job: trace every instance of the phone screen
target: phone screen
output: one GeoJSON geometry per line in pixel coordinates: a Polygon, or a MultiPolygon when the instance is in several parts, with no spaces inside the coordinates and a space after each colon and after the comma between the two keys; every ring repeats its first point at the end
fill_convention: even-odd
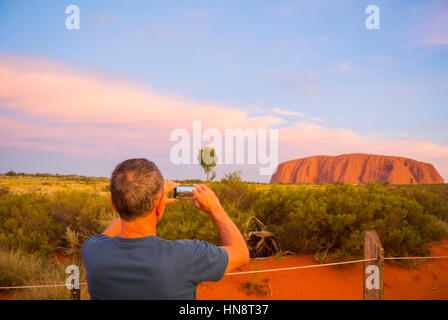
{"type": "Polygon", "coordinates": [[[174,197],[181,200],[189,200],[194,199],[194,196],[192,192],[195,188],[196,187],[190,186],[179,186],[174,189],[174,197]]]}

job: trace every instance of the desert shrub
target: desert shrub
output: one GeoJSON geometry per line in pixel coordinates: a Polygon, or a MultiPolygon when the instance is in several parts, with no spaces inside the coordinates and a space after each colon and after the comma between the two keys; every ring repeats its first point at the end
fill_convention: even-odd
{"type": "Polygon", "coordinates": [[[240,211],[247,211],[251,209],[252,204],[259,195],[256,191],[256,185],[246,183],[242,181],[240,176],[241,172],[237,171],[229,174],[225,174],[225,178],[222,179],[221,182],[215,182],[210,184],[211,189],[215,192],[223,206],[231,206],[240,211]]]}
{"type": "Polygon", "coordinates": [[[58,234],[58,238],[62,247],[72,249],[79,249],[85,241],[94,234],[103,232],[107,226],[116,216],[110,204],[108,197],[99,195],[93,192],[84,191],[54,192],[51,203],[52,216],[56,222],[63,227],[58,234]]]}
{"type": "Polygon", "coordinates": [[[53,252],[57,249],[57,235],[61,228],[56,222],[51,214],[51,204],[49,199],[44,197],[33,194],[25,194],[21,195],[15,194],[7,194],[0,198],[0,245],[23,249],[29,252],[39,252],[45,254],[53,252]]]}
{"type": "MultiPolygon", "coordinates": [[[[440,220],[448,221],[448,189],[446,185],[427,185],[397,186],[378,183],[371,183],[364,185],[336,184],[302,185],[262,185],[243,182],[237,173],[229,174],[221,181],[208,184],[217,194],[222,205],[241,230],[245,233],[247,220],[253,215],[260,219],[276,236],[281,249],[302,253],[313,253],[321,262],[328,259],[362,255],[364,230],[376,229],[388,255],[413,255],[428,254],[426,244],[444,237],[446,232],[440,220]]],[[[85,240],[93,234],[101,233],[116,216],[111,207],[108,195],[101,190],[95,192],[92,185],[92,191],[56,191],[50,194],[0,192],[0,245],[45,255],[61,250],[69,254],[77,254],[85,240]]],[[[170,240],[194,238],[220,244],[219,234],[211,217],[197,209],[192,201],[180,201],[166,207],[165,217],[158,226],[158,235],[170,240]]],[[[70,178],[85,183],[84,177],[74,176],[70,178]]],[[[70,179],[66,175],[57,179],[70,179]]]]}
{"type": "Polygon", "coordinates": [[[440,239],[446,234],[435,217],[425,211],[417,201],[389,192],[389,187],[385,185],[372,183],[365,186],[341,185],[328,185],[323,188],[308,188],[300,187],[296,189],[282,190],[274,187],[259,198],[253,209],[267,225],[268,229],[276,233],[282,248],[302,253],[314,253],[318,252],[320,257],[337,257],[361,255],[363,243],[363,231],[370,229],[376,229],[388,255],[428,254],[423,244],[440,239]]]}
{"type": "Polygon", "coordinates": [[[93,234],[102,232],[115,216],[113,212],[107,197],[84,191],[55,192],[52,196],[37,194],[5,194],[0,199],[0,245],[12,248],[20,248],[28,252],[37,252],[44,255],[52,253],[60,249],[79,249],[84,241],[93,234]]]}
{"type": "Polygon", "coordinates": [[[6,176],[10,176],[13,177],[19,175],[17,173],[11,170],[5,173],[6,176]]]}
{"type": "MultiPolygon", "coordinates": [[[[194,205],[193,201],[185,200],[167,206],[164,217],[158,225],[157,228],[157,232],[160,237],[171,240],[182,239],[192,239],[205,240],[217,245],[222,245],[219,234],[219,233],[213,221],[207,213],[202,212],[194,205]]],[[[225,210],[242,232],[244,232],[246,227],[245,225],[252,212],[242,212],[231,206],[225,206],[225,210]]]]}
{"type": "Polygon", "coordinates": [[[412,199],[416,201],[423,207],[425,211],[433,215],[446,222],[448,222],[448,184],[437,184],[433,185],[406,185],[398,186],[392,189],[395,192],[407,198],[412,199]]]}
{"type": "Polygon", "coordinates": [[[198,179],[183,179],[181,180],[172,180],[175,182],[179,183],[183,185],[202,184],[206,182],[205,181],[198,179]]]}
{"type": "MultiPolygon", "coordinates": [[[[446,233],[435,216],[425,211],[418,201],[391,191],[391,186],[381,183],[373,183],[357,186],[346,184],[325,184],[317,186],[298,185],[291,188],[275,185],[260,189],[243,182],[235,176],[231,176],[219,183],[215,182],[210,184],[228,213],[241,229],[245,231],[247,219],[253,214],[264,222],[268,229],[275,233],[282,249],[302,253],[315,253],[319,260],[324,261],[328,259],[362,255],[364,235],[364,230],[376,229],[388,255],[429,254],[425,244],[442,238],[446,233]]],[[[167,207],[166,215],[158,228],[159,235],[168,239],[195,238],[206,240],[216,244],[220,243],[218,231],[210,218],[196,209],[191,201],[181,201],[167,207]]]]}

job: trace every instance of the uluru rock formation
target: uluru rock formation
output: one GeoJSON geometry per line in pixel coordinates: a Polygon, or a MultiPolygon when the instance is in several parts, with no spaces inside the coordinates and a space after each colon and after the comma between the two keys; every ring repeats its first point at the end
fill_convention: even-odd
{"type": "Polygon", "coordinates": [[[271,177],[271,183],[317,183],[324,182],[331,183],[335,182],[352,183],[366,183],[370,181],[387,181],[392,184],[407,184],[416,183],[421,184],[444,183],[443,177],[439,174],[432,164],[422,162],[407,158],[401,157],[357,153],[355,154],[346,154],[335,156],[326,156],[322,155],[293,160],[279,164],[277,170],[271,177]]]}

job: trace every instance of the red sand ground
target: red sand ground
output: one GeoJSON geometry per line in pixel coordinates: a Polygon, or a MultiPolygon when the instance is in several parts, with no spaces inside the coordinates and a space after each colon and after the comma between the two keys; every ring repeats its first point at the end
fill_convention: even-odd
{"type": "MultiPolygon", "coordinates": [[[[362,263],[343,266],[334,266],[265,273],[260,273],[256,275],[242,275],[226,276],[217,283],[209,282],[201,284],[198,288],[198,299],[286,299],[290,300],[301,299],[362,299],[363,286],[362,279],[362,263]]],[[[386,262],[384,272],[385,299],[448,299],[448,259],[434,259],[419,263],[417,268],[408,269],[386,262]]],[[[279,262],[273,258],[262,260],[253,260],[238,271],[270,269],[316,264],[312,256],[290,256],[282,258],[279,262]]],[[[432,256],[448,256],[448,239],[432,248],[432,256]]]]}
{"type": "MultiPolygon", "coordinates": [[[[362,299],[362,292],[363,288],[362,281],[362,263],[343,266],[335,266],[264,273],[253,275],[243,275],[225,276],[220,282],[207,282],[200,285],[197,293],[198,299],[285,299],[289,300],[318,299],[362,299]]],[[[448,300],[448,259],[438,259],[434,260],[426,260],[418,264],[416,268],[408,269],[386,262],[384,271],[385,281],[385,299],[441,299],[448,300]]],[[[281,268],[317,264],[312,256],[290,256],[277,260],[273,258],[262,260],[252,260],[246,265],[236,271],[244,271],[281,268]]],[[[448,256],[448,239],[438,244],[432,246],[432,256],[448,256]]],[[[18,298],[14,291],[0,292],[0,300],[6,300],[18,298]]]]}

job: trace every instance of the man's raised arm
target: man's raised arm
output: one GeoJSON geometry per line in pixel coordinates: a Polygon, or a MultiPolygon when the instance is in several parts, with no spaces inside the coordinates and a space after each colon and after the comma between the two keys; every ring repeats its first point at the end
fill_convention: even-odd
{"type": "Polygon", "coordinates": [[[229,261],[226,271],[226,273],[248,262],[249,260],[249,253],[244,239],[241,233],[235,224],[228,216],[220,204],[219,200],[211,189],[204,185],[195,185],[193,192],[195,196],[195,205],[200,209],[210,214],[214,221],[219,231],[223,243],[223,247],[227,252],[229,257],[229,261]]]}

